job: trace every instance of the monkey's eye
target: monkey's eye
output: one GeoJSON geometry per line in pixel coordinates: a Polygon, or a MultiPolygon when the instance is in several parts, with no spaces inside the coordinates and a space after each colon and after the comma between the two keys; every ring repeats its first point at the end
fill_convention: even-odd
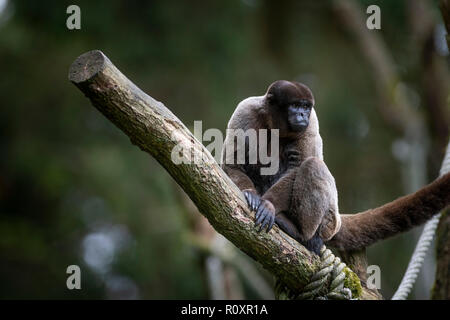
{"type": "Polygon", "coordinates": [[[306,100],[301,100],[299,104],[300,107],[305,108],[310,108],[312,107],[312,103],[310,101],[306,100]]]}

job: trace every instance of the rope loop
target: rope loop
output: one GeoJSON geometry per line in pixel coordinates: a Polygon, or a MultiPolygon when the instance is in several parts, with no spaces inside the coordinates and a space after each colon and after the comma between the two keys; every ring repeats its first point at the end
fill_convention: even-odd
{"type": "Polygon", "coordinates": [[[346,264],[342,262],[340,258],[334,255],[331,250],[327,249],[324,245],[321,249],[321,264],[320,268],[311,278],[310,283],[305,286],[302,293],[297,296],[296,299],[304,300],[307,299],[330,300],[352,300],[352,291],[348,288],[344,287],[344,283],[346,276],[344,271],[346,264]]]}

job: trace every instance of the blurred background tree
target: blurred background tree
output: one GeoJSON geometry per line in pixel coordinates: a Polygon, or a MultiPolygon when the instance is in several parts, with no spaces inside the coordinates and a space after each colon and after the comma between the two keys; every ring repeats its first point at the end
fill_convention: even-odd
{"type": "MultiPolygon", "coordinates": [[[[123,299],[210,298],[203,253],[185,238],[192,225],[179,189],[158,163],[132,145],[125,136],[94,109],[67,80],[67,72],[71,62],[82,52],[99,48],[138,86],[167,105],[186,125],[193,125],[194,120],[203,120],[203,127],[223,130],[237,103],[246,97],[263,94],[268,84],[277,79],[297,80],[308,84],[315,94],[326,161],[337,182],[341,213],[352,213],[383,204],[411,190],[406,178],[404,160],[413,157],[411,145],[402,133],[388,125],[379,110],[382,103],[373,67],[358,42],[336,11],[336,1],[284,1],[243,0],[221,1],[47,1],[43,2],[0,0],[0,145],[0,298],[118,298],[123,299]],[[80,265],[82,272],[82,290],[67,290],[66,285],[66,267],[73,264],[80,265]],[[81,30],[67,30],[66,7],[76,3],[81,9],[81,30]]],[[[448,51],[439,10],[436,1],[425,1],[429,28],[422,33],[413,6],[417,1],[365,1],[358,1],[364,13],[370,3],[381,7],[382,30],[374,31],[386,46],[400,80],[390,93],[406,96],[412,108],[426,121],[427,129],[420,146],[426,162],[422,168],[425,182],[432,180],[436,175],[448,134],[449,107],[436,119],[433,107],[444,105],[448,89],[448,51]],[[430,64],[441,66],[439,78],[429,76],[430,64]]],[[[398,285],[414,247],[417,231],[413,231],[368,248],[369,263],[381,266],[382,295],[390,297],[398,285]]],[[[433,282],[434,264],[428,263],[411,298],[427,298],[433,282]]],[[[247,298],[261,298],[260,294],[243,280],[241,296],[247,298]]]]}

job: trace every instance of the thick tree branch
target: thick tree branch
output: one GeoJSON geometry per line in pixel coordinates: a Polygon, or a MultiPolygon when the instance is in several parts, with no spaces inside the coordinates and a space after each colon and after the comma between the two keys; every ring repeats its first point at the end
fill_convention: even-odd
{"type": "MultiPolygon", "coordinates": [[[[72,65],[69,72],[69,78],[91,101],[94,106],[129,137],[132,143],[151,155],[162,165],[189,196],[215,229],[243,251],[257,261],[295,292],[301,290],[307,283],[319,266],[319,259],[275,226],[270,233],[258,233],[254,227],[253,213],[249,211],[241,192],[221,169],[207,150],[171,112],[160,102],[145,94],[119,71],[101,51],[90,51],[77,58],[72,65]],[[196,163],[176,165],[171,159],[172,150],[178,145],[192,151],[193,156],[204,160],[196,163]]],[[[353,280],[351,289],[356,289],[360,284],[353,280]]],[[[349,282],[351,277],[347,275],[349,282]]],[[[372,296],[369,291],[368,296],[372,296]]]]}

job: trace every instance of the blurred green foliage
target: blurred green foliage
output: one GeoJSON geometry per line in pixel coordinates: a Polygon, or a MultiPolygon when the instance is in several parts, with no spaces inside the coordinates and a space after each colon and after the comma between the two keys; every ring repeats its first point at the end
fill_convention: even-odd
{"type": "MultiPolygon", "coordinates": [[[[196,120],[202,120],[204,130],[215,127],[223,130],[237,103],[246,97],[263,94],[268,84],[278,79],[294,79],[307,83],[315,94],[326,161],[337,182],[342,213],[356,212],[385,203],[404,193],[400,173],[400,163],[392,156],[391,145],[399,136],[385,125],[375,107],[379,103],[370,70],[354,40],[339,23],[332,11],[330,1],[264,1],[260,0],[200,1],[10,1],[0,15],[0,243],[0,298],[208,298],[207,289],[198,252],[182,239],[189,225],[180,208],[177,186],[157,162],[131,144],[128,138],[105,119],[67,79],[69,65],[80,54],[93,49],[101,49],[122,72],[146,92],[164,103],[189,127],[196,120]],[[82,268],[82,290],[66,290],[66,267],[73,263],[82,268]],[[81,7],[81,30],[66,29],[66,7],[74,3],[81,7]]],[[[404,2],[361,1],[365,4],[378,3],[382,8],[382,33],[398,64],[398,69],[408,76],[408,85],[420,92],[420,82],[411,71],[419,62],[418,53],[409,36],[404,2]]],[[[406,234],[375,246],[369,250],[370,264],[378,264],[382,271],[382,293],[389,297],[399,282],[413,248],[412,234],[406,234]]]]}

